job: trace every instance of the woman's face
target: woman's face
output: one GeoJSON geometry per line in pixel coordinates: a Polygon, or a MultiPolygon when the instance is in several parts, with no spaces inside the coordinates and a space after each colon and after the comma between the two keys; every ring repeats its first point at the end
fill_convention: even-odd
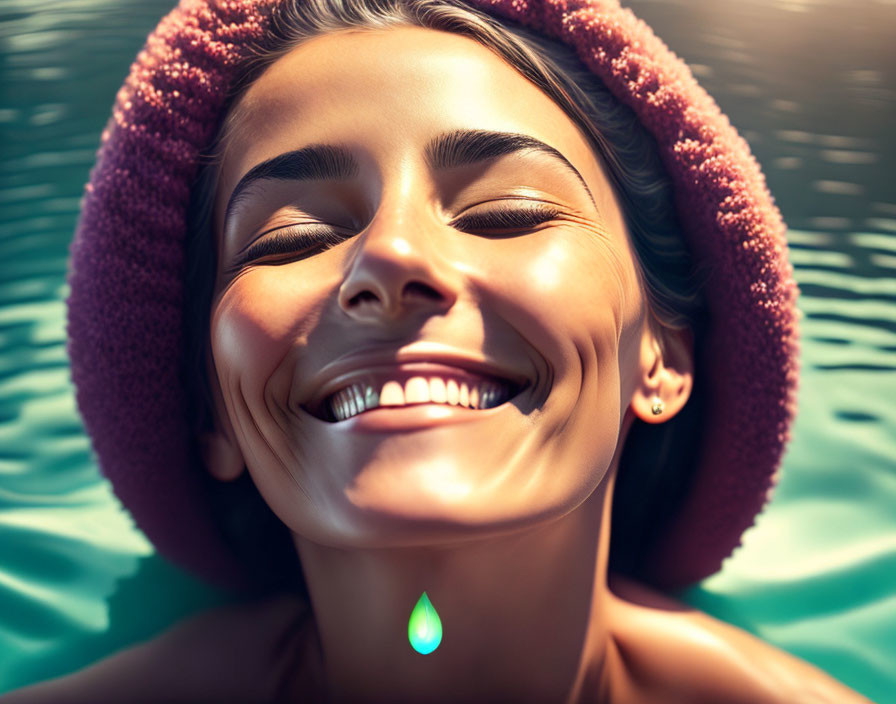
{"type": "Polygon", "coordinates": [[[219,425],[271,508],[291,530],[325,545],[364,547],[444,543],[561,517],[585,500],[606,475],[618,446],[631,396],[642,381],[643,299],[621,213],[604,173],[582,134],[558,106],[489,50],[459,35],[409,28],[332,34],[310,40],[273,64],[244,95],[228,136],[215,207],[219,265],[211,318],[211,347],[217,381],[219,425]],[[389,405],[359,413],[357,405],[330,406],[328,396],[350,384],[389,405]]]}

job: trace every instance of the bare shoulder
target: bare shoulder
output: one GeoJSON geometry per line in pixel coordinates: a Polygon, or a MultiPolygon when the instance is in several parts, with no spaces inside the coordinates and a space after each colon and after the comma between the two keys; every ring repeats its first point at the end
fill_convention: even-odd
{"type": "Polygon", "coordinates": [[[744,631],[714,618],[668,596],[637,583],[614,575],[609,581],[613,595],[610,622],[613,644],[631,682],[641,701],[688,702],[766,704],[870,704],[868,700],[810,664],[772,646],[744,631]]]}
{"type": "Polygon", "coordinates": [[[153,639],[114,654],[76,673],[27,687],[0,697],[1,704],[91,704],[105,701],[138,704],[214,702],[218,704],[243,704],[247,702],[299,701],[295,696],[307,694],[317,683],[317,662],[313,659],[315,634],[309,619],[310,610],[306,602],[289,594],[246,604],[235,604],[208,610],[179,623],[153,639]]]}

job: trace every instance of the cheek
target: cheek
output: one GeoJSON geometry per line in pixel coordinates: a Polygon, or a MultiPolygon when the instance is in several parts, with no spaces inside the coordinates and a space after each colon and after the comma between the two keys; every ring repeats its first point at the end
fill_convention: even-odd
{"type": "Polygon", "coordinates": [[[291,387],[298,370],[296,351],[306,346],[308,336],[320,322],[320,312],[327,293],[314,286],[312,277],[306,275],[307,267],[285,265],[253,268],[236,278],[215,301],[210,322],[212,351],[226,412],[232,424],[236,439],[256,486],[272,510],[285,521],[295,508],[295,481],[291,471],[299,464],[297,447],[305,444],[290,423],[288,407],[291,387]]]}
{"type": "Polygon", "coordinates": [[[623,385],[628,366],[638,361],[622,354],[621,346],[627,339],[629,330],[637,327],[641,301],[633,261],[605,235],[589,231],[573,230],[516,259],[516,269],[528,285],[525,295],[529,303],[515,310],[526,315],[518,324],[536,348],[549,362],[553,376],[552,388],[544,398],[543,421],[549,434],[562,434],[569,446],[596,459],[607,467],[615,449],[626,403],[623,385]]]}
{"type": "Polygon", "coordinates": [[[556,355],[571,372],[578,366],[583,376],[599,363],[601,375],[617,374],[618,346],[624,330],[637,316],[639,297],[633,265],[605,234],[577,230],[566,233],[518,259],[518,268],[528,285],[535,331],[539,327],[550,334],[540,336],[542,343],[555,348],[543,350],[549,355],[556,355]]]}
{"type": "Polygon", "coordinates": [[[282,306],[270,306],[263,303],[267,298],[249,284],[240,283],[233,286],[221,297],[212,314],[211,323],[211,340],[214,359],[220,382],[225,389],[238,382],[245,392],[248,388],[246,384],[252,377],[265,378],[277,356],[277,349],[282,340],[286,321],[281,319],[282,306]]]}
{"type": "Polygon", "coordinates": [[[250,270],[235,279],[218,299],[212,313],[212,340],[223,357],[233,360],[252,358],[257,361],[272,347],[304,337],[313,326],[320,306],[320,300],[324,296],[313,283],[313,277],[291,270],[296,264],[285,264],[278,266],[267,266],[250,270]]]}
{"type": "Polygon", "coordinates": [[[292,356],[297,346],[302,346],[320,318],[321,301],[326,297],[312,284],[313,278],[291,269],[295,264],[253,268],[235,279],[217,299],[213,309],[210,324],[211,345],[219,381],[230,415],[238,415],[246,409],[255,417],[272,411],[271,403],[286,408],[288,383],[282,383],[297,371],[292,356]]]}

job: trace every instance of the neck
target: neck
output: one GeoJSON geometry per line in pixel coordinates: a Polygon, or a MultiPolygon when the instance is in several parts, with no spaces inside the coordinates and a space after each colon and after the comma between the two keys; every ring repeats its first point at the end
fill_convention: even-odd
{"type": "Polygon", "coordinates": [[[294,535],[309,590],[322,653],[325,680],[331,702],[389,702],[402,701],[453,702],[564,702],[574,704],[599,701],[602,689],[608,686],[608,595],[606,583],[612,469],[586,502],[558,520],[516,532],[447,547],[348,550],[327,547],[294,535]],[[443,629],[443,640],[433,652],[423,655],[413,650],[408,639],[408,619],[424,590],[439,615],[443,629]]]}

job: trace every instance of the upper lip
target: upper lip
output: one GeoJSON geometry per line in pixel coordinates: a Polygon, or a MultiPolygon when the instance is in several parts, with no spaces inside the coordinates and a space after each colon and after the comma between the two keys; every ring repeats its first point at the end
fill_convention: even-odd
{"type": "Polygon", "coordinates": [[[308,386],[312,391],[299,403],[317,416],[325,415],[324,403],[330,395],[348,386],[370,372],[387,375],[391,370],[397,373],[418,372],[422,375],[436,375],[460,371],[509,383],[516,394],[533,381],[522,371],[505,366],[485,358],[459,353],[404,350],[365,353],[357,352],[340,358],[324,367],[310,379],[308,386]]]}

